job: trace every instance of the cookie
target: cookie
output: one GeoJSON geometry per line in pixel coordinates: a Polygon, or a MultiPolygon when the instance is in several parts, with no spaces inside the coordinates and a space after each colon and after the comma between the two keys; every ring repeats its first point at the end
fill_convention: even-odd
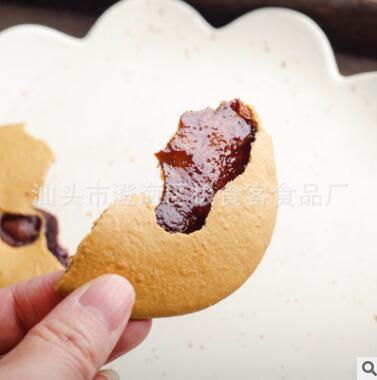
{"type": "Polygon", "coordinates": [[[116,273],[127,278],[136,289],[136,301],[131,318],[139,319],[171,316],[193,312],[215,304],[239,288],[255,270],[270,242],[276,218],[276,177],[271,138],[261,127],[254,110],[237,99],[230,102],[224,102],[215,110],[208,108],[204,110],[187,112],[181,117],[177,131],[165,148],[156,155],[160,163],[164,188],[160,203],[156,208],[147,196],[140,194],[111,205],[95,223],[91,231],[79,245],[77,252],[64,276],[57,285],[58,292],[67,294],[91,279],[107,273],[116,273]],[[258,202],[251,198],[253,191],[261,194],[258,202]]]}
{"type": "Polygon", "coordinates": [[[43,185],[45,176],[49,167],[53,161],[53,154],[45,143],[32,137],[26,133],[23,125],[0,126],[0,268],[0,288],[36,276],[64,268],[68,263],[68,256],[65,250],[61,248],[57,240],[58,228],[56,217],[47,212],[34,208],[33,204],[37,197],[39,190],[43,185]]]}

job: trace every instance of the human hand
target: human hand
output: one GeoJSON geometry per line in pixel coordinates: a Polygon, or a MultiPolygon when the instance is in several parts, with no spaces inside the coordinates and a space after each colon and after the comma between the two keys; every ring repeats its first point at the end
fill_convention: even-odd
{"type": "Polygon", "coordinates": [[[97,373],[104,364],[115,359],[141,343],[147,335],[151,326],[151,321],[129,321],[135,297],[133,288],[127,280],[115,275],[106,275],[90,282],[63,299],[54,291],[54,284],[62,276],[61,271],[27,281],[5,289],[0,289],[0,356],[5,355],[0,360],[0,379],[15,380],[23,379],[34,380],[91,380],[110,379],[111,375],[97,373]]]}

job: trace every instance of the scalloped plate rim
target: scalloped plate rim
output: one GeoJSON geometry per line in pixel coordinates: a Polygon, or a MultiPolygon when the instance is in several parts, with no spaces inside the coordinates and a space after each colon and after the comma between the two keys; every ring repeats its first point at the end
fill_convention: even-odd
{"type": "MultiPolygon", "coordinates": [[[[229,23],[219,28],[214,27],[206,21],[206,19],[192,6],[180,0],[164,0],[164,5],[180,7],[195,17],[201,26],[208,31],[225,31],[234,27],[241,22],[248,22],[257,15],[264,13],[268,14],[278,12],[284,16],[292,17],[300,22],[303,22],[311,33],[316,36],[322,47],[322,52],[324,55],[327,70],[333,80],[340,82],[346,81],[373,80],[377,80],[377,71],[365,72],[345,76],[339,72],[339,68],[336,61],[334,51],[323,29],[310,17],[298,11],[282,7],[264,7],[250,11],[238,17],[229,23]]],[[[76,37],[51,27],[39,24],[21,24],[10,27],[0,31],[0,40],[6,36],[13,33],[39,32],[50,38],[56,39],[58,43],[79,44],[85,43],[96,33],[103,21],[107,16],[118,8],[131,5],[139,0],[121,0],[108,8],[97,18],[84,37],[76,37]]]]}

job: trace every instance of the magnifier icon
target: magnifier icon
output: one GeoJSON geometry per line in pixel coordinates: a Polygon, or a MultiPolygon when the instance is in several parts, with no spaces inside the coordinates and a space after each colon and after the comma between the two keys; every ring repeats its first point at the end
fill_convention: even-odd
{"type": "Polygon", "coordinates": [[[375,376],[377,376],[377,372],[375,370],[374,363],[370,361],[365,361],[364,363],[363,361],[362,368],[363,372],[367,373],[368,374],[370,373],[374,375],[375,376]]]}

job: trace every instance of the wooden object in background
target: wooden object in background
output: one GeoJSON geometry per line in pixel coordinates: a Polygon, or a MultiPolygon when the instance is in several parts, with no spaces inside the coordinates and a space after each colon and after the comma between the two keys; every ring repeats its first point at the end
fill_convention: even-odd
{"type": "Polygon", "coordinates": [[[215,2],[212,0],[188,0],[194,6],[211,22],[222,25],[230,21],[241,14],[256,8],[268,6],[278,6],[285,7],[297,10],[306,14],[315,20],[323,29],[329,38],[335,49],[350,53],[377,57],[377,0],[218,0],[215,2]]]}

